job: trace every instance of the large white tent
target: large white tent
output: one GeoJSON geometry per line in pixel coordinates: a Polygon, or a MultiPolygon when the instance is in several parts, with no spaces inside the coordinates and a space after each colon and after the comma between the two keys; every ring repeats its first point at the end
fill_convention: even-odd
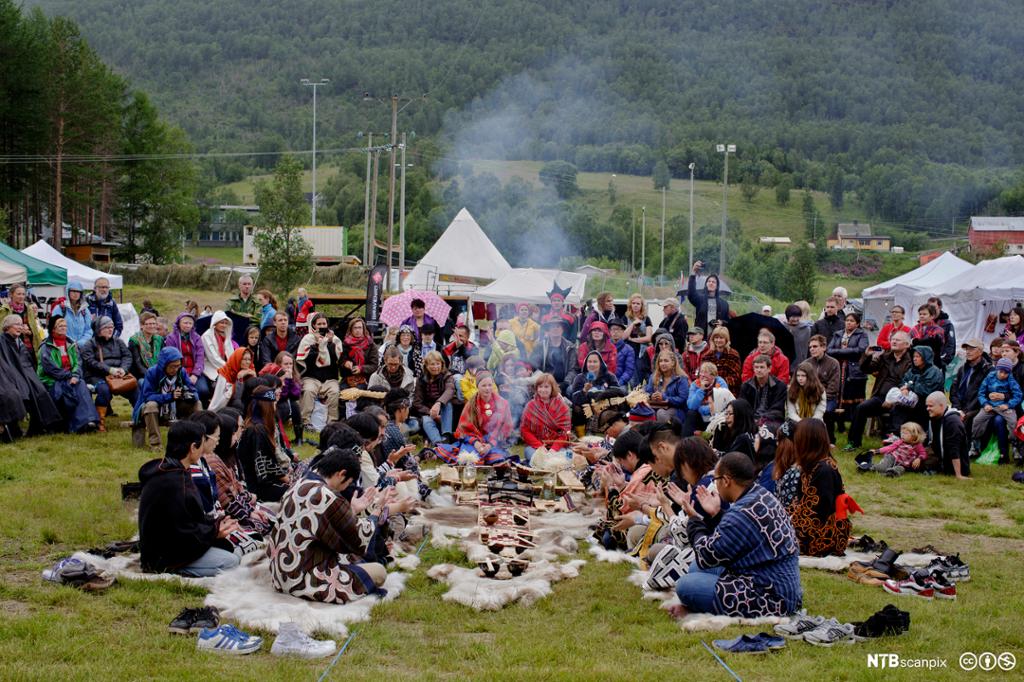
{"type": "Polygon", "coordinates": [[[1024,256],[1015,255],[980,262],[969,271],[960,273],[936,284],[932,290],[920,292],[913,297],[911,305],[914,309],[933,295],[942,298],[944,312],[948,314],[955,327],[958,342],[972,338],[991,339],[1001,331],[1002,323],[996,323],[994,332],[984,331],[990,316],[1006,312],[1024,299],[1024,256]]]}
{"type": "Polygon", "coordinates": [[[63,268],[67,271],[68,280],[76,280],[87,289],[91,289],[98,278],[104,278],[108,279],[111,289],[123,289],[123,276],[110,274],[89,267],[65,256],[44,240],[40,240],[22,250],[21,252],[50,264],[63,268]]]}
{"type": "Polygon", "coordinates": [[[493,283],[479,289],[470,294],[470,300],[499,304],[511,304],[526,302],[541,305],[549,304],[548,293],[556,282],[561,289],[572,287],[566,298],[566,304],[579,306],[582,302],[586,283],[586,274],[548,269],[515,268],[493,283]]]}
{"type": "Polygon", "coordinates": [[[463,207],[445,231],[404,280],[403,289],[416,289],[436,292],[442,295],[469,293],[496,280],[509,272],[511,267],[480,227],[467,209],[463,207]]]}
{"type": "Polygon", "coordinates": [[[8,284],[23,283],[27,281],[27,273],[25,268],[19,265],[5,261],[0,261],[0,284],[8,284]]]}
{"type": "Polygon", "coordinates": [[[892,306],[898,304],[908,310],[906,320],[913,322],[917,317],[909,308],[916,295],[924,293],[926,298],[934,293],[936,285],[961,276],[975,267],[947,251],[929,262],[913,270],[894,278],[865,289],[862,294],[864,305],[864,320],[873,320],[879,329],[888,319],[889,311],[892,306]]]}

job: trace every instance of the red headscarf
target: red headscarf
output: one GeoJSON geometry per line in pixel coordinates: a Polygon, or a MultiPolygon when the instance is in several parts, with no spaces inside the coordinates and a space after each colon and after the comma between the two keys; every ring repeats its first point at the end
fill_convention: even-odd
{"type": "Polygon", "coordinates": [[[243,347],[235,350],[227,360],[226,364],[219,369],[218,373],[225,378],[228,382],[233,384],[237,381],[238,373],[242,370],[241,363],[243,357],[248,354],[252,360],[252,354],[250,349],[243,347]]]}

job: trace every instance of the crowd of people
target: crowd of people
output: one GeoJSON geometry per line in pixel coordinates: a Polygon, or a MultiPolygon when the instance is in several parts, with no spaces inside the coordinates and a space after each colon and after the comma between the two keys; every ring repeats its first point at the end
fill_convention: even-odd
{"type": "Polygon", "coordinates": [[[629,551],[651,566],[651,580],[676,588],[683,609],[746,616],[791,614],[802,604],[797,555],[843,554],[850,538],[850,513],[859,509],[846,491],[836,460],[836,431],[848,430],[846,449],[859,451],[870,418],[886,444],[857,457],[862,469],[884,473],[937,472],[968,478],[972,460],[993,436],[1004,458],[1011,458],[1022,418],[1021,308],[1014,309],[1003,333],[986,348],[977,338],[961,343],[965,361],[945,385],[958,341],[938,298],[918,307],[918,324],[909,328],[898,305],[873,345],[840,287],[815,320],[806,301],[787,306],[782,321],[795,341],[789,357],[766,324],[746,358],[732,348],[728,321],[734,316],[713,274],[696,287],[697,264],[684,293],[697,312],[691,326],[676,298],[664,299],[662,323],[652,324],[644,298],[635,293],[619,316],[611,294],[599,294],[592,310],[580,315],[565,305],[565,291],[553,287],[546,311],[527,303],[498,310],[497,319],[473,336],[465,319],[433,320],[418,299],[404,323],[385,330],[378,346],[365,319],[352,318],[337,331],[302,290],[280,311],[276,297],[244,275],[225,309],[200,312],[190,305],[169,324],[148,305],[136,334],[120,339],[123,323],[104,279],[88,295],[74,282],[42,326],[23,286],[12,287],[1,316],[0,371],[13,379],[0,387],[4,436],[18,439],[26,414],[29,434],[104,430],[117,394],[131,403],[134,444],[164,452],[141,468],[140,543],[145,568],[205,577],[238,565],[239,557],[266,542],[277,589],[311,600],[342,602],[381,591],[389,558],[389,541],[412,533],[412,510],[431,496],[418,467],[429,456],[453,464],[528,464],[544,469],[575,467],[592,493],[604,499],[608,514],[594,534],[606,548],[629,551]],[[301,461],[295,446],[308,439],[317,455],[301,461]],[[239,318],[250,322],[237,344],[233,326],[239,318]],[[347,388],[366,389],[356,401],[341,398],[347,388]],[[632,391],[638,402],[611,401],[632,391]],[[580,440],[587,434],[600,436],[600,444],[580,440]]]}

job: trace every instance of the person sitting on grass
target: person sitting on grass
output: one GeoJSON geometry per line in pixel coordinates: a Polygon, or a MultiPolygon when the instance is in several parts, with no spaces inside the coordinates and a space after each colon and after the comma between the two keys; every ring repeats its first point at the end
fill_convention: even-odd
{"type": "Polygon", "coordinates": [[[804,362],[798,366],[789,385],[786,404],[786,418],[796,421],[806,418],[812,418],[823,420],[826,409],[826,391],[819,379],[816,367],[813,363],[804,362]]]}
{"type": "Polygon", "coordinates": [[[531,462],[534,454],[539,448],[544,448],[551,452],[557,452],[566,449],[570,463],[572,458],[568,450],[571,425],[571,414],[562,397],[557,382],[550,373],[541,373],[534,383],[535,395],[524,407],[520,424],[520,433],[524,443],[524,460],[531,462]]]}
{"type": "Polygon", "coordinates": [[[1017,422],[1016,410],[1022,403],[1022,388],[1011,374],[1013,367],[1012,361],[1006,357],[999,359],[983,381],[978,391],[978,398],[981,409],[973,419],[972,436],[977,451],[981,452],[983,439],[991,429],[996,433],[1001,460],[1007,460],[1009,456],[1009,447],[1008,438],[1017,422]]]}
{"type": "Polygon", "coordinates": [[[513,430],[513,424],[509,404],[499,395],[492,376],[485,370],[477,375],[477,390],[472,399],[468,399],[459,421],[453,444],[438,444],[436,450],[438,457],[447,464],[466,463],[493,465],[503,462],[510,457],[507,444],[513,430]]]}
{"type": "Polygon", "coordinates": [[[687,400],[687,411],[682,432],[683,437],[694,435],[698,431],[702,432],[707,431],[713,420],[719,422],[724,419],[722,413],[727,405],[735,399],[723,378],[719,376],[717,367],[714,363],[706,361],[701,364],[690,388],[687,400]]]}
{"type": "Polygon", "coordinates": [[[926,398],[926,409],[929,417],[927,445],[932,454],[927,463],[928,469],[940,471],[947,475],[954,475],[959,480],[968,480],[970,476],[970,460],[966,433],[961,415],[950,407],[948,399],[942,391],[935,391],[926,398]]]}
{"type": "Polygon", "coordinates": [[[238,409],[245,409],[241,399],[242,390],[245,380],[257,375],[253,360],[253,355],[250,349],[246,347],[242,347],[235,350],[229,358],[227,363],[219,369],[213,395],[210,402],[210,409],[216,411],[229,405],[238,409]]]}
{"type": "Polygon", "coordinates": [[[422,429],[430,444],[436,444],[451,436],[453,413],[452,403],[455,397],[454,379],[445,367],[441,353],[437,351],[431,351],[424,356],[424,371],[416,381],[413,397],[413,408],[422,425],[422,429]]]}
{"type": "Polygon", "coordinates": [[[385,476],[393,480],[394,484],[410,482],[409,493],[414,487],[419,499],[424,500],[429,496],[431,489],[419,479],[419,466],[413,454],[417,447],[409,441],[400,425],[405,425],[409,418],[411,407],[411,401],[408,393],[402,389],[390,390],[384,399],[387,421],[381,433],[381,451],[391,469],[385,476]]]}
{"type": "Polygon", "coordinates": [[[194,331],[195,319],[190,312],[183,312],[176,318],[173,328],[164,340],[164,347],[175,347],[181,352],[183,366],[191,382],[195,386],[201,400],[206,404],[212,395],[213,388],[206,374],[206,347],[202,337],[194,331]]]}
{"type": "MultiPolygon", "coordinates": [[[[383,359],[381,367],[369,377],[368,390],[386,392],[391,389],[400,388],[413,392],[415,383],[415,376],[413,370],[406,364],[400,346],[388,346],[383,353],[383,359]]],[[[411,336],[411,332],[405,331],[400,336],[411,336]]]]}
{"type": "Polygon", "coordinates": [[[259,386],[253,392],[246,413],[245,427],[237,447],[237,455],[245,475],[247,486],[262,502],[278,502],[291,483],[289,475],[291,459],[284,450],[276,410],[276,391],[268,386],[259,386]]]}
{"type": "Polygon", "coordinates": [[[605,364],[602,355],[596,350],[590,352],[585,358],[582,364],[580,373],[576,376],[570,389],[570,397],[573,404],[579,411],[579,415],[582,419],[582,406],[594,399],[606,397],[606,392],[620,387],[614,375],[605,364]]]}
{"type": "Polygon", "coordinates": [[[696,496],[709,520],[683,495],[678,500],[690,518],[687,529],[695,560],[687,572],[676,582],[676,593],[682,604],[669,610],[674,617],[682,617],[690,613],[705,613],[748,618],[791,615],[802,606],[802,597],[798,561],[799,552],[794,527],[786,511],[774,496],[755,483],[756,472],[750,459],[743,453],[728,453],[719,460],[715,469],[714,486],[697,488],[696,496]],[[721,510],[723,501],[731,504],[725,512],[721,510]]]}
{"type": "Polygon", "coordinates": [[[137,380],[141,380],[148,369],[155,365],[157,357],[164,344],[164,337],[158,333],[160,323],[157,317],[151,313],[145,312],[140,315],[140,330],[130,338],[127,344],[131,355],[131,373],[137,380]]]}
{"type": "Polygon", "coordinates": [[[78,345],[67,337],[67,324],[63,317],[51,316],[48,322],[49,335],[39,348],[38,377],[47,387],[51,397],[61,413],[68,433],[85,433],[94,431],[98,428],[99,416],[83,377],[83,371],[78,345]]]}
{"type": "Polygon", "coordinates": [[[873,471],[884,474],[890,477],[897,477],[909,470],[914,471],[922,471],[927,455],[923,445],[925,437],[924,429],[918,424],[914,422],[908,422],[901,425],[900,438],[880,448],[869,450],[857,458],[860,471],[873,471]],[[875,454],[882,455],[882,460],[872,466],[871,461],[875,454]]]}
{"type": "Polygon", "coordinates": [[[799,495],[787,509],[791,517],[799,543],[801,555],[821,557],[831,554],[841,556],[846,552],[852,526],[847,509],[859,509],[845,492],[841,474],[837,464],[830,454],[830,445],[825,424],[818,419],[804,419],[797,424],[793,438],[801,474],[799,495]]]}
{"type": "MultiPolygon", "coordinates": [[[[99,416],[98,431],[106,432],[105,420],[114,395],[107,379],[114,381],[131,376],[132,356],[126,344],[121,339],[114,337],[114,323],[109,317],[99,317],[93,324],[94,332],[92,337],[81,346],[81,357],[85,383],[93,387],[95,395],[95,406],[99,416]]],[[[138,391],[137,387],[122,393],[131,405],[137,401],[138,391]]]]}
{"type": "Polygon", "coordinates": [[[148,370],[141,381],[132,416],[133,428],[133,443],[136,448],[144,447],[143,434],[145,432],[150,448],[159,448],[161,444],[160,421],[171,422],[188,417],[199,405],[197,392],[184,369],[181,352],[176,348],[164,347],[158,355],[156,364],[148,370]]]}
{"type": "Polygon", "coordinates": [[[196,422],[180,421],[170,425],[165,457],[147,462],[139,469],[139,480],[143,486],[139,505],[138,520],[142,569],[148,572],[168,572],[193,577],[209,577],[239,566],[239,557],[231,551],[231,544],[223,539],[238,526],[234,521],[219,523],[204,512],[199,494],[193,482],[189,467],[200,460],[206,435],[205,428],[196,422]]]}
{"type": "Polygon", "coordinates": [[[358,449],[353,448],[342,450],[332,446],[321,455],[305,478],[294,485],[283,498],[278,523],[270,534],[268,552],[272,582],[277,591],[307,600],[331,603],[349,603],[370,594],[383,595],[382,587],[386,578],[386,548],[380,548],[389,515],[412,509],[414,500],[388,501],[387,495],[379,499],[377,488],[369,488],[349,499],[346,495],[359,479],[360,470],[358,449]]]}
{"type": "Polygon", "coordinates": [[[680,356],[672,350],[666,349],[658,351],[654,364],[653,371],[644,388],[650,396],[650,406],[655,409],[659,420],[666,421],[674,418],[681,422],[685,421],[690,387],[688,379],[682,365],[680,356]]]}

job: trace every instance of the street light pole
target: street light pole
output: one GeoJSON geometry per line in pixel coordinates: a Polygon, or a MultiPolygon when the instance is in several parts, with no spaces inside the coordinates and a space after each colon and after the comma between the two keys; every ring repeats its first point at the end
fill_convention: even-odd
{"type": "Polygon", "coordinates": [[[392,291],[392,279],[391,272],[393,264],[394,220],[394,205],[395,199],[394,195],[396,175],[395,168],[396,154],[395,145],[397,141],[397,118],[399,97],[393,94],[391,98],[392,114],[391,120],[389,189],[388,204],[388,212],[387,273],[386,286],[388,292],[392,291]]]}
{"type": "Polygon", "coordinates": [[[659,284],[664,285],[664,271],[665,249],[665,232],[666,210],[666,187],[662,187],[662,204],[661,227],[661,248],[659,284]]]}
{"type": "Polygon", "coordinates": [[[646,228],[646,208],[644,205],[642,208],[641,233],[641,263],[640,282],[641,292],[643,285],[643,281],[645,273],[645,264],[646,228]]]}
{"type": "Polygon", "coordinates": [[[406,181],[406,133],[403,132],[400,150],[401,156],[400,206],[399,221],[400,221],[399,236],[399,278],[401,274],[405,267],[405,211],[406,203],[405,199],[406,181]]]}
{"type": "Polygon", "coordinates": [[[315,82],[305,78],[300,81],[303,85],[313,87],[313,138],[312,161],[312,226],[317,226],[317,187],[316,164],[316,123],[317,101],[317,88],[325,85],[329,83],[329,79],[321,79],[315,82]]]}
{"type": "Polygon", "coordinates": [[[372,132],[368,134],[366,174],[365,195],[364,222],[363,247],[362,254],[362,262],[365,266],[368,262],[368,252],[370,221],[370,188],[373,140],[373,134],[372,132]]]}
{"type": "Polygon", "coordinates": [[[725,270],[725,249],[727,229],[728,172],[728,162],[729,154],[737,152],[735,144],[718,144],[716,148],[719,153],[724,153],[725,159],[723,181],[723,209],[720,244],[720,253],[719,274],[724,274],[725,270]]]}
{"type": "Polygon", "coordinates": [[[689,268],[687,272],[692,272],[693,262],[694,258],[693,253],[693,239],[694,217],[694,175],[695,163],[689,163],[690,177],[690,189],[689,212],[689,268]]]}

